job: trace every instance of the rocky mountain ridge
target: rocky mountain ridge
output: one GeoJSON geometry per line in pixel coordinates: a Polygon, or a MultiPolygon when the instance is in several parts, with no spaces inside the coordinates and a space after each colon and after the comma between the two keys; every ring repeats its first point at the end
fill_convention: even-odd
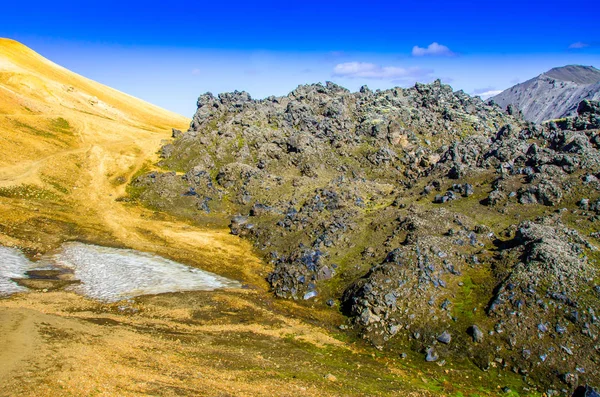
{"type": "Polygon", "coordinates": [[[523,83],[518,84],[489,99],[504,108],[512,104],[523,113],[524,119],[538,123],[554,119],[576,116],[579,103],[584,100],[600,100],[600,70],[591,66],[569,65],[564,67],[555,68],[523,83]]]}
{"type": "Polygon", "coordinates": [[[268,278],[275,295],[284,298],[319,302],[347,314],[349,322],[339,327],[353,330],[380,349],[400,353],[406,348],[423,354],[423,360],[439,363],[469,360],[484,370],[495,367],[521,374],[530,386],[557,395],[584,381],[598,385],[600,286],[598,271],[600,164],[597,102],[582,102],[577,118],[539,126],[522,120],[514,109],[507,111],[438,83],[374,92],[365,87],[355,94],[334,84],[301,86],[287,96],[255,101],[245,92],[201,96],[189,132],[174,131],[174,141],[163,147],[160,166],[166,169],[139,175],[130,187],[130,198],[196,222],[229,220],[232,233],[251,240],[274,267],[268,278]]]}

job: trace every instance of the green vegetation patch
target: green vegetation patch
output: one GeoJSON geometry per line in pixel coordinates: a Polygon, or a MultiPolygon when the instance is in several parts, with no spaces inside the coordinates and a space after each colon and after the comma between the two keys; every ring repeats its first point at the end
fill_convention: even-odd
{"type": "Polygon", "coordinates": [[[35,185],[29,184],[0,188],[0,197],[13,198],[19,198],[45,200],[52,200],[57,199],[56,195],[50,191],[42,188],[35,185]]]}
{"type": "Polygon", "coordinates": [[[51,130],[54,131],[64,134],[73,134],[73,129],[69,122],[65,119],[61,117],[58,117],[60,118],[50,120],[50,124],[51,130]]]}
{"type": "Polygon", "coordinates": [[[46,130],[35,127],[17,120],[12,120],[12,124],[13,124],[15,128],[26,133],[34,135],[43,137],[52,138],[56,136],[56,135],[46,130]]]}

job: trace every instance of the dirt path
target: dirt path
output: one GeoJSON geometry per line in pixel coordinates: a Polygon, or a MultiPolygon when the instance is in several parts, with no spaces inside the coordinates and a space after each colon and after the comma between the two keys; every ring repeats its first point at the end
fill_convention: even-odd
{"type": "Polygon", "coordinates": [[[92,147],[83,147],[78,149],[66,150],[58,153],[52,154],[40,159],[34,161],[12,165],[13,166],[0,167],[0,188],[31,183],[41,183],[39,176],[40,169],[45,165],[54,159],[59,159],[71,154],[77,154],[84,153],[92,147]]]}
{"type": "Polygon", "coordinates": [[[27,359],[31,358],[38,345],[37,336],[30,314],[24,311],[6,311],[4,310],[0,312],[0,335],[4,336],[0,340],[0,379],[4,379],[12,372],[19,369],[27,359]]]}

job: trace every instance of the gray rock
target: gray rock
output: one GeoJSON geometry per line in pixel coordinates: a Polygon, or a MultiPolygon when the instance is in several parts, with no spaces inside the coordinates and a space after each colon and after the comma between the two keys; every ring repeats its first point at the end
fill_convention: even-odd
{"type": "Polygon", "coordinates": [[[484,333],[481,330],[477,325],[474,325],[469,328],[468,333],[472,336],[473,340],[475,343],[479,343],[483,342],[484,337],[484,333]]]}
{"type": "Polygon", "coordinates": [[[497,190],[493,190],[488,196],[486,203],[491,206],[495,206],[497,205],[506,199],[506,194],[501,191],[497,190]]]}
{"type": "Polygon", "coordinates": [[[428,362],[434,362],[438,360],[439,359],[439,355],[438,354],[435,350],[434,347],[429,347],[426,351],[426,355],[425,360],[428,362]]]}
{"type": "Polygon", "coordinates": [[[248,222],[248,217],[237,215],[232,218],[229,226],[231,231],[231,234],[241,236],[245,236],[253,229],[253,225],[248,222]]]}
{"type": "Polygon", "coordinates": [[[465,197],[469,197],[473,195],[475,193],[474,188],[471,184],[465,184],[464,187],[463,194],[465,197]]]}
{"type": "Polygon", "coordinates": [[[447,331],[445,331],[437,337],[437,341],[444,344],[449,344],[451,341],[451,334],[447,331]]]}
{"type": "Polygon", "coordinates": [[[380,317],[372,313],[370,309],[365,309],[362,313],[360,317],[360,322],[364,325],[368,325],[373,323],[377,323],[380,321],[380,317]]]}
{"type": "Polygon", "coordinates": [[[577,204],[581,209],[586,211],[590,209],[590,200],[585,198],[583,199],[581,199],[577,204]]]}

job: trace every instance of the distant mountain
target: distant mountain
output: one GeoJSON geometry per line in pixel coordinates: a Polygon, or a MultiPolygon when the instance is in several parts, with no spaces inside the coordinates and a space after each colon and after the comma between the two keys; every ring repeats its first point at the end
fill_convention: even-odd
{"type": "Polygon", "coordinates": [[[518,84],[491,98],[497,104],[504,108],[511,104],[515,105],[523,114],[526,120],[539,122],[576,115],[579,103],[584,99],[593,100],[600,100],[600,70],[591,66],[569,65],[563,67],[555,68],[523,83],[518,84]]]}

